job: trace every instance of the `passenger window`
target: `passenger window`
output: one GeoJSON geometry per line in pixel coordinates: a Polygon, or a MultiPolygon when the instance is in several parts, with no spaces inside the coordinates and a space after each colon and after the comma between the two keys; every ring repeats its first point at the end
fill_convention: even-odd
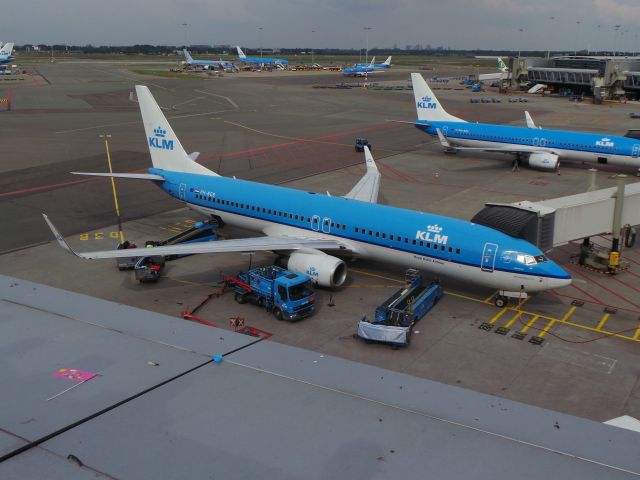
{"type": "Polygon", "coordinates": [[[423,241],[419,241],[419,246],[422,247],[423,247],[423,241]]]}
{"type": "Polygon", "coordinates": [[[355,233],[358,233],[359,231],[358,227],[355,227],[355,233]]]}
{"type": "Polygon", "coordinates": [[[449,247],[448,250],[449,253],[452,253],[453,250],[452,247],[449,247]]]}
{"type": "Polygon", "coordinates": [[[443,244],[441,247],[441,251],[445,251],[445,247],[443,244]]]}
{"type": "Polygon", "coordinates": [[[346,227],[343,223],[342,228],[343,232],[346,228],[346,227]]]}
{"type": "Polygon", "coordinates": [[[412,245],[416,245],[416,241],[414,238],[412,241],[412,245]]]}
{"type": "Polygon", "coordinates": [[[458,247],[456,250],[456,254],[460,254],[460,250],[458,247]]]}
{"type": "Polygon", "coordinates": [[[390,240],[394,240],[394,235],[390,235],[389,239],[390,237],[390,240]]]}
{"type": "Polygon", "coordinates": [[[382,233],[382,238],[385,239],[386,237],[386,233],[382,233]]]}

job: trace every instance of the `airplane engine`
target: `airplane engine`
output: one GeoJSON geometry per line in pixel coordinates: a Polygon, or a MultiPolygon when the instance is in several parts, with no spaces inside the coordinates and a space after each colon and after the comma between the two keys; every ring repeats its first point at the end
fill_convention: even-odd
{"type": "Polygon", "coordinates": [[[529,155],[528,164],[532,168],[543,170],[551,170],[556,171],[559,167],[559,157],[552,153],[533,153],[529,155]]]}
{"type": "Polygon", "coordinates": [[[347,274],[347,266],[343,261],[336,257],[320,253],[316,254],[295,252],[290,255],[287,266],[289,270],[305,273],[310,276],[314,283],[324,287],[328,287],[332,288],[341,286],[345,281],[347,274]]]}

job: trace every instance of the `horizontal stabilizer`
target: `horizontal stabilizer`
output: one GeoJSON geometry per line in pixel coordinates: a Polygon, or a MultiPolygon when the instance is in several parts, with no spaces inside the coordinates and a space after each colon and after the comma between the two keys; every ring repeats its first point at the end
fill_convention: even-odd
{"type": "Polygon", "coordinates": [[[441,145],[444,147],[449,149],[452,148],[445,136],[439,128],[437,128],[436,131],[441,145]]]}
{"type": "Polygon", "coordinates": [[[81,172],[69,172],[76,175],[97,176],[118,178],[139,179],[145,180],[164,181],[164,177],[154,174],[145,174],[123,173],[103,173],[81,172]]]}

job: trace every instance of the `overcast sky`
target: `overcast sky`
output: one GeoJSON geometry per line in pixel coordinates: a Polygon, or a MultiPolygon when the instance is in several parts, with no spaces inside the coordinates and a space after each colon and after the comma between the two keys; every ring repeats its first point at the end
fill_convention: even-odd
{"type": "Polygon", "coordinates": [[[187,44],[238,44],[246,47],[365,48],[367,33],[369,48],[414,45],[444,46],[467,49],[475,48],[525,50],[574,50],[579,48],[640,50],[640,0],[324,0],[261,0],[158,0],[154,1],[124,0],[4,0],[0,24],[0,40],[18,43],[55,43],[81,45],[128,45],[137,43],[178,45],[187,44]],[[622,25],[616,33],[615,25],[622,25]]]}

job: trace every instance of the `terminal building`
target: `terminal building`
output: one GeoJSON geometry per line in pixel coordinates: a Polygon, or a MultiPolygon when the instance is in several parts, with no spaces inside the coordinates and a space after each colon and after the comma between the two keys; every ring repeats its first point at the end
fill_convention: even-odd
{"type": "Polygon", "coordinates": [[[640,57],[612,56],[595,56],[568,55],[548,58],[525,57],[513,58],[511,63],[512,79],[512,85],[522,87],[537,84],[547,85],[551,91],[569,94],[583,94],[593,96],[595,102],[625,98],[632,99],[640,99],[640,57]]]}

